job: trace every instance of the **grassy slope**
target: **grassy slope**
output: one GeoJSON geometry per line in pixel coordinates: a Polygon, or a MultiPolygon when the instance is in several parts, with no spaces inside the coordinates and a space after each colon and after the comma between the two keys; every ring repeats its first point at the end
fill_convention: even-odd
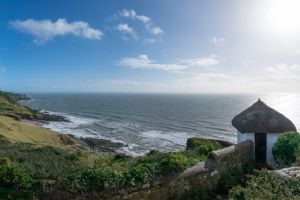
{"type": "Polygon", "coordinates": [[[10,117],[2,116],[0,116],[0,134],[12,142],[21,142],[35,144],[40,146],[42,145],[46,145],[60,147],[64,147],[64,145],[61,140],[58,134],[47,129],[33,126],[23,122],[18,121],[10,117]]]}
{"type": "Polygon", "coordinates": [[[32,115],[32,112],[24,106],[18,103],[12,99],[7,95],[3,94],[0,94],[0,115],[4,115],[16,118],[19,116],[17,115],[32,115]]]}
{"type": "MultiPolygon", "coordinates": [[[[12,142],[19,142],[28,143],[40,146],[51,146],[64,148],[65,146],[61,138],[62,135],[44,128],[39,127],[17,120],[21,116],[32,116],[33,114],[31,110],[19,103],[15,101],[15,96],[11,97],[9,93],[2,93],[1,91],[0,96],[0,134],[12,142]]],[[[80,141],[71,140],[76,143],[80,141]]]]}

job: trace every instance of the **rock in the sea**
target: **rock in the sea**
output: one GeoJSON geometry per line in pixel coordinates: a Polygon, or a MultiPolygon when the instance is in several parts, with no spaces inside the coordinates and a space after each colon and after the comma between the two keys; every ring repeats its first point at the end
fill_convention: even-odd
{"type": "Polygon", "coordinates": [[[91,150],[95,151],[104,152],[114,152],[125,146],[123,143],[117,142],[113,142],[109,140],[93,138],[89,137],[85,138],[81,138],[82,140],[83,141],[89,146],[91,150]]]}

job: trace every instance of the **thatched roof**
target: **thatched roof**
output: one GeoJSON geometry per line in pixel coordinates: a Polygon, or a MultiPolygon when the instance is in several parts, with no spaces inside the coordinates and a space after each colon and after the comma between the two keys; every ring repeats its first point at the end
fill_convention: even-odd
{"type": "Polygon", "coordinates": [[[232,124],[239,132],[244,133],[281,133],[291,131],[296,131],[296,127],[290,120],[280,113],[266,105],[266,104],[259,99],[257,102],[247,109],[239,114],[232,120],[232,124]]]}

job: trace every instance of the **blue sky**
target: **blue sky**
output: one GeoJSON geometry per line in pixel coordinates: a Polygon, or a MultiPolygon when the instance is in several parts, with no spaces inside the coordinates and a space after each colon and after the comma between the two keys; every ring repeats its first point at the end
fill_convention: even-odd
{"type": "Polygon", "coordinates": [[[300,74],[300,25],[298,12],[300,5],[296,0],[255,0],[251,1],[229,0],[225,1],[215,0],[174,0],[132,0],[128,1],[80,0],[45,0],[33,1],[1,0],[0,8],[0,89],[21,92],[143,92],[216,93],[299,92],[300,74]]]}

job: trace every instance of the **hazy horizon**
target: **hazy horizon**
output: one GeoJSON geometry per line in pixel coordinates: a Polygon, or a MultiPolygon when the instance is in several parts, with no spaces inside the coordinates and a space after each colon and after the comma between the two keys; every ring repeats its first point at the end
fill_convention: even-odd
{"type": "Polygon", "coordinates": [[[248,94],[271,93],[299,93],[300,75],[300,16],[300,2],[296,0],[264,0],[242,1],[235,0],[221,1],[188,0],[180,1],[167,0],[163,1],[157,0],[152,1],[126,0],[121,4],[117,1],[76,1],[67,0],[62,2],[57,0],[28,1],[4,0],[0,2],[0,83],[0,90],[28,93],[40,92],[97,93],[158,93],[181,94],[248,94]]]}

